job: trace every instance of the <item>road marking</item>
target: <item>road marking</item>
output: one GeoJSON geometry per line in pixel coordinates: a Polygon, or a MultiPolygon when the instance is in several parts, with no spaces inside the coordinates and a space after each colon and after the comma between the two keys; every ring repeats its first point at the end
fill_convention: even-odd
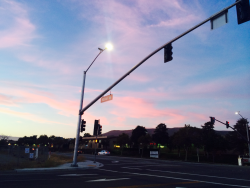
{"type": "Polygon", "coordinates": [[[180,165],[172,165],[158,164],[153,164],[149,165],[137,166],[128,166],[131,167],[139,167],[152,166],[182,166],[180,165]]]}
{"type": "Polygon", "coordinates": [[[131,179],[129,178],[120,178],[116,179],[104,179],[90,180],[85,182],[94,182],[107,181],[116,181],[120,180],[131,179]]]}
{"type": "Polygon", "coordinates": [[[100,170],[113,172],[119,172],[117,171],[109,170],[103,169],[97,169],[100,170]]]}
{"type": "MultiPolygon", "coordinates": [[[[111,188],[136,188],[151,187],[164,186],[178,184],[189,184],[194,183],[198,183],[200,182],[196,182],[192,181],[193,182],[178,182],[163,184],[154,184],[140,185],[125,186],[117,187],[108,187],[111,188]]],[[[178,188],[182,188],[180,187],[175,187],[178,188]]]]}
{"type": "Polygon", "coordinates": [[[236,180],[243,181],[250,181],[250,180],[242,179],[233,178],[223,177],[213,176],[205,175],[195,174],[185,173],[177,172],[167,171],[155,170],[147,169],[145,170],[152,171],[165,172],[170,173],[183,174],[192,175],[199,176],[210,177],[224,179],[236,180]]]}
{"type": "Polygon", "coordinates": [[[78,176],[91,175],[99,175],[97,174],[64,174],[62,175],[57,175],[60,176],[78,176]]]}
{"type": "Polygon", "coordinates": [[[89,166],[96,167],[96,165],[86,165],[89,166]]]}
{"type": "MultiPolygon", "coordinates": [[[[134,163],[126,162],[121,162],[117,164],[113,163],[114,164],[105,164],[105,166],[108,165],[125,165],[126,163],[126,165],[130,164],[131,165],[135,164],[138,165],[138,163],[139,162],[132,162],[134,163]]],[[[143,165],[144,164],[153,164],[151,163],[139,163],[139,164],[143,165]]]]}
{"type": "Polygon", "coordinates": [[[133,169],[142,170],[140,168],[136,168],[124,167],[120,167],[123,168],[129,169],[133,169]]]}
{"type": "Polygon", "coordinates": [[[148,174],[133,173],[129,172],[119,172],[122,173],[131,174],[145,176],[159,177],[161,178],[176,179],[189,181],[193,181],[206,183],[211,184],[223,185],[227,186],[240,187],[250,188],[249,186],[236,185],[226,184],[221,183],[213,182],[206,181],[196,180],[181,178],[171,177],[167,176],[163,176],[148,174]]]}

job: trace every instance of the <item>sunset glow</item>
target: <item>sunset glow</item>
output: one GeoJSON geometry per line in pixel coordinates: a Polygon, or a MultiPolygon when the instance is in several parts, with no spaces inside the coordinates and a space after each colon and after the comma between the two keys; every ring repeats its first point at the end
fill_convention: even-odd
{"type": "MultiPolygon", "coordinates": [[[[113,0],[99,1],[95,0],[87,1],[78,0],[52,1],[39,0],[35,1],[6,0],[0,2],[1,13],[0,32],[0,134],[12,136],[53,135],[71,138],[75,138],[79,110],[80,98],[84,72],[99,52],[98,48],[106,49],[97,59],[88,71],[86,77],[83,107],[88,104],[149,54],[166,43],[217,12],[235,2],[235,0],[223,1],[182,1],[176,0],[166,1],[162,0],[152,1],[119,1],[113,0]]],[[[172,44],[173,48],[173,60],[164,64],[163,50],[158,52],[111,90],[114,99],[103,103],[99,100],[84,113],[83,118],[86,122],[86,133],[93,134],[94,119],[100,119],[103,133],[113,130],[123,130],[134,129],[138,124],[147,128],[154,128],[160,123],[164,123],[169,127],[183,127],[185,123],[200,128],[205,122],[210,121],[210,116],[217,118],[223,122],[228,121],[233,125],[240,117],[233,114],[238,109],[245,118],[250,118],[250,78],[249,74],[250,66],[250,55],[249,51],[250,37],[250,22],[238,25],[235,6],[228,11],[229,23],[215,30],[211,30],[209,22],[196,29],[172,44]]],[[[224,125],[216,123],[215,130],[226,130],[224,125]]]]}

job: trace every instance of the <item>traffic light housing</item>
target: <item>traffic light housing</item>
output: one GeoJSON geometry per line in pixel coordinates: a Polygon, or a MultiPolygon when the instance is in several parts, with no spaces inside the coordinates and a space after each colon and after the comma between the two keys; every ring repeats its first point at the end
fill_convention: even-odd
{"type": "Polygon", "coordinates": [[[229,123],[230,122],[226,121],[226,128],[229,128],[229,123]]]}
{"type": "Polygon", "coordinates": [[[211,121],[210,119],[211,125],[213,125],[215,124],[215,117],[210,117],[211,121]]]}
{"type": "Polygon", "coordinates": [[[102,133],[102,127],[99,123],[98,131],[98,135],[101,135],[102,133]]]}
{"type": "MultiPolygon", "coordinates": [[[[250,20],[250,11],[249,0],[241,0],[241,2],[237,4],[236,5],[237,16],[238,24],[240,24],[246,22],[250,20]]],[[[237,1],[239,0],[235,0],[237,1]]]]}
{"type": "Polygon", "coordinates": [[[99,127],[99,120],[95,120],[94,125],[93,135],[96,136],[97,136],[97,132],[99,127]]]}
{"type": "Polygon", "coordinates": [[[81,121],[80,132],[86,131],[85,130],[86,125],[86,121],[84,121],[84,119],[81,121]]]}
{"type": "Polygon", "coordinates": [[[164,63],[165,63],[172,60],[173,59],[172,54],[173,54],[172,49],[173,49],[172,44],[171,42],[169,45],[168,43],[168,45],[164,47],[164,63]]]}

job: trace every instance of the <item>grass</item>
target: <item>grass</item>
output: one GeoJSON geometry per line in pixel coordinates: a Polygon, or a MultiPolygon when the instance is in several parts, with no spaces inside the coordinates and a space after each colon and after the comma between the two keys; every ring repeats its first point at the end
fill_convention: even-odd
{"type": "MultiPolygon", "coordinates": [[[[50,159],[48,159],[45,161],[29,161],[21,163],[20,164],[14,163],[0,164],[0,170],[11,170],[25,168],[39,168],[54,167],[59,166],[63,164],[72,162],[72,157],[65,156],[53,154],[54,155],[51,155],[50,159]]],[[[77,159],[78,162],[82,162],[86,160],[85,159],[84,156],[78,156],[77,159]]]]}

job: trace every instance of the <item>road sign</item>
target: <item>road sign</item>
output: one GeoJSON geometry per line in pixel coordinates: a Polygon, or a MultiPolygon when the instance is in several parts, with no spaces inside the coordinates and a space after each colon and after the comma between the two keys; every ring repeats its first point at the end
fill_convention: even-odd
{"type": "Polygon", "coordinates": [[[32,158],[33,160],[34,156],[34,153],[30,153],[29,159],[30,158],[32,158]]]}
{"type": "Polygon", "coordinates": [[[29,153],[30,152],[30,148],[25,148],[25,153],[29,153]]]}
{"type": "Polygon", "coordinates": [[[113,98],[113,94],[111,94],[106,96],[105,96],[101,98],[101,103],[112,100],[113,98]]]}
{"type": "Polygon", "coordinates": [[[228,23],[228,10],[226,10],[226,11],[220,14],[215,17],[214,17],[210,20],[211,22],[211,30],[213,30],[224,25],[228,23]]]}
{"type": "Polygon", "coordinates": [[[158,151],[150,151],[150,157],[153,158],[159,158],[158,153],[158,151]]]}

